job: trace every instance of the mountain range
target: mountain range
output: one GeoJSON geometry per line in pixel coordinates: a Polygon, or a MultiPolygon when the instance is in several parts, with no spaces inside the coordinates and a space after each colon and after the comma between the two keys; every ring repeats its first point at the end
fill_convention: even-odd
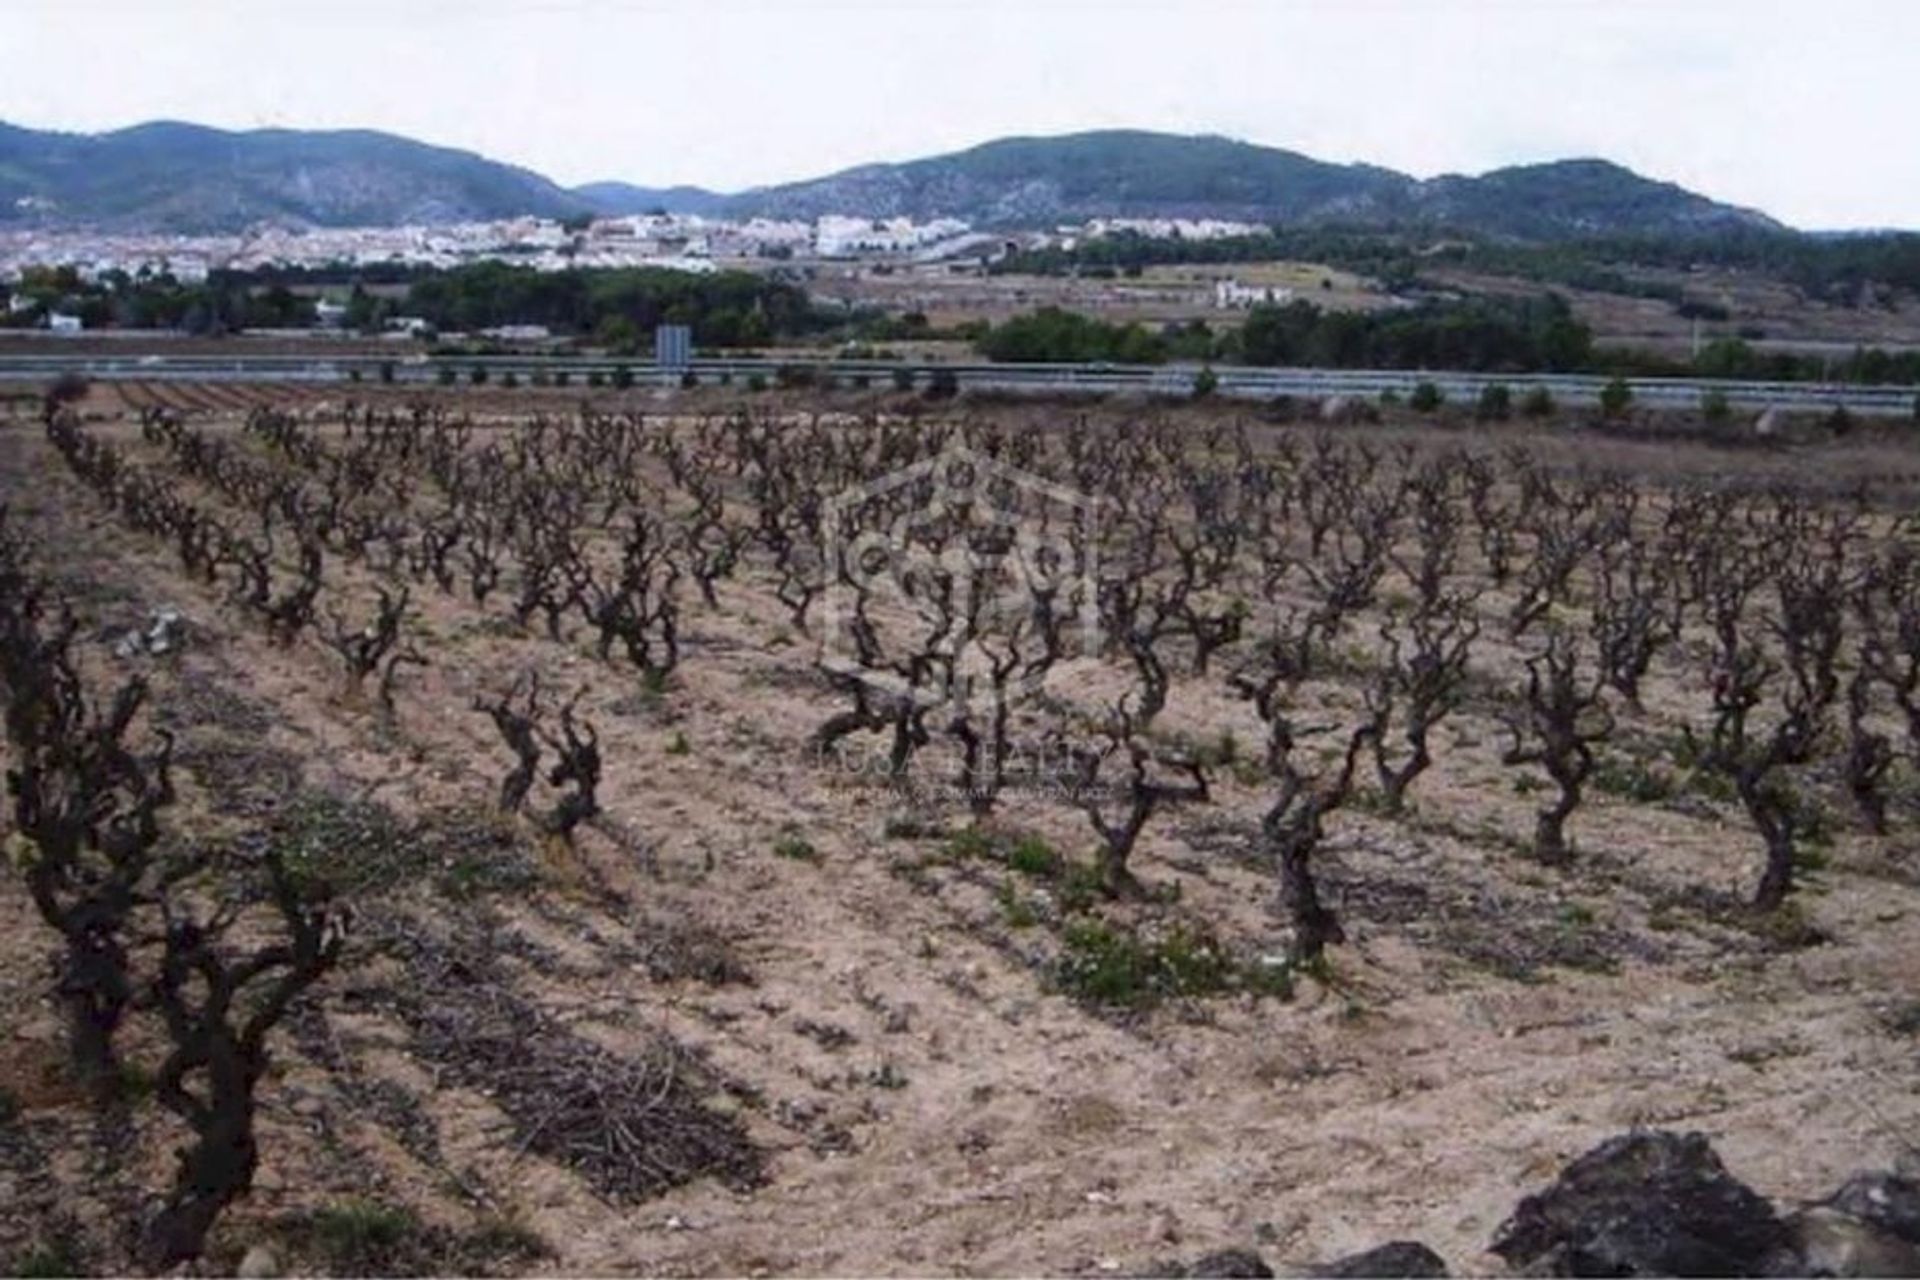
{"type": "Polygon", "coordinates": [[[1217,137],[1120,130],[995,140],[958,152],[900,163],[869,164],[810,180],[725,193],[687,186],[653,188],[608,181],[567,189],[529,170],[375,131],[226,130],[163,120],[97,135],[38,131],[0,123],[0,229],[21,225],[186,232],[230,231],[261,223],[328,226],[431,224],[529,215],[625,214],[654,210],[727,217],[813,218],[829,212],[879,217],[952,215],[986,227],[1045,227],[1097,217],[1215,218],[1257,223],[1423,228],[1531,240],[1606,234],[1682,234],[1781,227],[1763,213],[1727,205],[1603,160],[1578,159],[1422,179],[1373,165],[1327,163],[1295,152],[1217,137]]]}

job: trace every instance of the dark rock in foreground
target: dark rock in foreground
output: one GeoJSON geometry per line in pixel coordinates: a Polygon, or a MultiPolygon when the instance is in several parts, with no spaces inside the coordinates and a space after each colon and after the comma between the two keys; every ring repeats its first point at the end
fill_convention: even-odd
{"type": "Polygon", "coordinates": [[[1430,1280],[1449,1276],[1446,1262],[1424,1244],[1408,1241],[1396,1241],[1322,1265],[1311,1272],[1311,1276],[1342,1280],[1430,1280]]]}
{"type": "Polygon", "coordinates": [[[1728,1277],[1792,1274],[1802,1270],[1793,1233],[1765,1199],[1729,1175],[1702,1134],[1647,1131],[1612,1138],[1571,1163],[1552,1186],[1523,1200],[1497,1234],[1491,1252],[1532,1275],[1611,1277],[1643,1276],[1728,1277]]]}

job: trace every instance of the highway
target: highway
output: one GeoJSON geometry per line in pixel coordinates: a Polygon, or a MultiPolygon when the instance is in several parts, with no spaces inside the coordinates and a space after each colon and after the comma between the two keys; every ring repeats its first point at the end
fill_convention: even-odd
{"type": "MultiPolygon", "coordinates": [[[[523,385],[564,372],[572,386],[583,387],[594,372],[609,382],[623,369],[637,385],[678,385],[682,374],[641,360],[538,356],[382,357],[375,355],[36,354],[0,356],[0,382],[44,382],[69,371],[95,379],[169,381],[329,383],[390,380],[406,384],[469,383],[474,369],[485,368],[488,384],[497,386],[510,372],[523,385]]],[[[1157,365],[936,363],[824,359],[803,363],[817,381],[887,388],[902,370],[921,388],[937,373],[951,374],[959,388],[1038,393],[1126,393],[1183,396],[1191,393],[1200,365],[1157,365]]],[[[1432,382],[1450,401],[1472,403],[1489,383],[1505,384],[1518,402],[1532,387],[1545,387],[1560,405],[1596,404],[1607,378],[1568,374],[1488,374],[1434,371],[1223,367],[1214,367],[1217,395],[1245,399],[1352,397],[1375,399],[1388,391],[1407,398],[1421,382],[1432,382]]],[[[1627,380],[1637,405],[1692,410],[1716,387],[1736,410],[1757,411],[1770,407],[1822,411],[1841,406],[1860,415],[1912,417],[1920,388],[1906,386],[1643,378],[1627,380]]],[[[695,358],[688,370],[701,386],[727,381],[742,387],[757,375],[771,386],[794,361],[695,358]]]]}

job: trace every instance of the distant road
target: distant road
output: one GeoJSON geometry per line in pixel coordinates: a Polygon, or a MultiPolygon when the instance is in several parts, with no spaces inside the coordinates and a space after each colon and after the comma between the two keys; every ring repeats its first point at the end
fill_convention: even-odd
{"type": "MultiPolygon", "coordinates": [[[[476,368],[485,368],[490,386],[512,373],[524,385],[538,372],[549,378],[564,371],[573,386],[583,387],[594,372],[609,380],[624,369],[637,385],[675,385],[682,375],[640,360],[511,356],[383,358],[362,354],[232,355],[128,353],[0,355],[0,381],[45,381],[71,371],[94,379],[229,382],[345,383],[354,379],[432,385],[448,377],[465,386],[476,368]]],[[[1596,404],[1607,378],[1566,374],[1501,375],[1439,371],[1219,367],[1214,369],[1219,395],[1245,399],[1354,397],[1374,399],[1389,391],[1405,398],[1422,382],[1431,382],[1453,402],[1473,402],[1490,382],[1507,385],[1517,400],[1535,386],[1545,387],[1560,405],[1596,404]]],[[[1035,392],[1124,392],[1186,396],[1201,368],[1195,365],[1020,364],[821,360],[803,363],[816,379],[886,388],[903,372],[922,388],[936,373],[951,374],[960,388],[1035,392]]],[[[1735,409],[1756,411],[1771,407],[1825,411],[1839,405],[1863,415],[1912,417],[1920,387],[1693,379],[1643,378],[1628,380],[1637,404],[1691,410],[1716,387],[1735,409]]],[[[798,362],[760,359],[695,359],[689,371],[702,386],[726,380],[741,386],[756,375],[772,386],[781,370],[794,368],[798,362]]]]}

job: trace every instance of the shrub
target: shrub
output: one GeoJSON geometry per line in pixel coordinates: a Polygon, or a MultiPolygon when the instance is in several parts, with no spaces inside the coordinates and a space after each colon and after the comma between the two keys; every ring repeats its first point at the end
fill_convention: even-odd
{"type": "Polygon", "coordinates": [[[456,379],[456,372],[451,366],[441,365],[436,372],[436,379],[439,384],[444,386],[453,384],[456,379]]]}
{"type": "Polygon", "coordinates": [[[1476,417],[1482,421],[1505,421],[1511,416],[1511,395],[1509,389],[1502,383],[1490,383],[1483,388],[1476,409],[1476,417]]]}
{"type": "Polygon", "coordinates": [[[1176,923],[1164,937],[1151,941],[1102,922],[1082,920],[1068,924],[1054,975],[1061,989],[1086,1003],[1133,1009],[1147,1008],[1166,998],[1207,996],[1231,989],[1237,979],[1234,963],[1217,941],[1201,931],[1176,923]]]}
{"type": "Polygon", "coordinates": [[[1720,388],[1711,388],[1701,398],[1701,412],[1706,422],[1713,425],[1722,425],[1731,418],[1731,408],[1726,394],[1720,388]]]}
{"type": "Polygon", "coordinates": [[[1194,377],[1191,390],[1192,397],[1197,400],[1209,397],[1217,391],[1219,379],[1216,373],[1209,367],[1203,367],[1194,377]]]}
{"type": "Polygon", "coordinates": [[[951,835],[946,844],[946,855],[958,861],[990,856],[993,851],[993,842],[987,834],[976,827],[967,827],[951,835]]]}
{"type": "Polygon", "coordinates": [[[1551,393],[1545,386],[1536,386],[1528,391],[1521,404],[1521,413],[1530,418],[1539,419],[1551,416],[1557,407],[1551,393]]]}
{"type": "Polygon", "coordinates": [[[1417,412],[1430,413],[1439,409],[1444,402],[1444,395],[1436,384],[1430,381],[1421,381],[1415,388],[1408,402],[1411,409],[1417,412]]]}
{"type": "Polygon", "coordinates": [[[819,862],[820,856],[816,848],[804,838],[796,834],[787,834],[776,841],[772,850],[775,856],[789,860],[810,863],[819,862]]]}
{"type": "Polygon", "coordinates": [[[766,378],[761,374],[756,372],[749,375],[747,382],[747,389],[752,392],[764,392],[767,388],[766,378]]]}
{"type": "Polygon", "coordinates": [[[614,368],[611,377],[612,386],[618,389],[627,389],[633,385],[633,375],[631,369],[625,365],[619,365],[614,368]]]}
{"type": "Polygon", "coordinates": [[[475,365],[470,368],[469,375],[470,384],[478,385],[486,383],[489,375],[487,368],[481,365],[475,365]]]}
{"type": "Polygon", "coordinates": [[[320,1262],[329,1275],[367,1275],[400,1274],[411,1270],[406,1264],[418,1247],[423,1228],[415,1216],[406,1208],[358,1200],[318,1208],[285,1224],[285,1229],[298,1250],[320,1262]]]}
{"type": "Polygon", "coordinates": [[[959,386],[957,376],[951,369],[937,369],[930,375],[925,392],[925,397],[931,400],[953,398],[958,394],[959,386]]]}
{"type": "Polygon", "coordinates": [[[1024,874],[1041,877],[1050,877],[1060,869],[1062,858],[1044,840],[1036,836],[1026,836],[1017,842],[1006,856],[1009,868],[1024,874]]]}
{"type": "Polygon", "coordinates": [[[1631,405],[1633,398],[1632,389],[1622,377],[1615,377],[1604,386],[1600,393],[1599,402],[1602,413],[1609,418],[1616,418],[1624,414],[1631,405]]]}

